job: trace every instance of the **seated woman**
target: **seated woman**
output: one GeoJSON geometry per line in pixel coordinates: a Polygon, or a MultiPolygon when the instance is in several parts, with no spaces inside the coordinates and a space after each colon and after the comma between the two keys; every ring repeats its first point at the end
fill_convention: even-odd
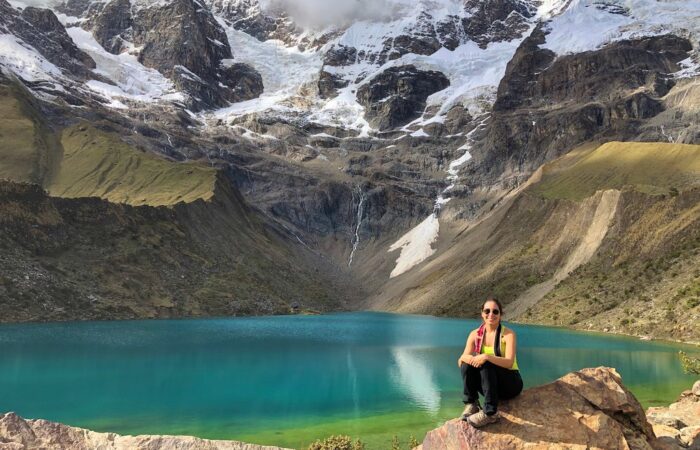
{"type": "Polygon", "coordinates": [[[507,400],[515,397],[522,391],[523,383],[518,368],[516,356],[516,334],[501,324],[503,309],[497,299],[489,298],[482,306],[481,310],[483,322],[481,326],[469,334],[464,352],[458,360],[463,380],[463,401],[466,405],[461,418],[475,427],[480,427],[497,421],[499,417],[497,410],[499,400],[507,400]],[[484,409],[480,411],[479,392],[485,396],[484,409]]]}

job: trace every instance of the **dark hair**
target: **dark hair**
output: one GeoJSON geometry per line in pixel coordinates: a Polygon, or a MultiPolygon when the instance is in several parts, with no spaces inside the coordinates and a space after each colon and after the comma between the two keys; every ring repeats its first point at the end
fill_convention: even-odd
{"type": "Polygon", "coordinates": [[[498,305],[501,315],[502,316],[504,312],[503,306],[501,304],[499,300],[494,297],[488,297],[483,303],[481,307],[482,312],[483,311],[485,304],[491,301],[495,302],[498,305]]]}

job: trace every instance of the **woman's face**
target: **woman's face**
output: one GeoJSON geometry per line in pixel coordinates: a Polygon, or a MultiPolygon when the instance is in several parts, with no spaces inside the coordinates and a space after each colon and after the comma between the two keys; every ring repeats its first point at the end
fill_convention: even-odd
{"type": "Polygon", "coordinates": [[[489,301],[484,304],[482,311],[482,317],[485,323],[492,325],[497,325],[500,321],[501,316],[501,312],[499,307],[497,303],[493,301],[489,301]]]}

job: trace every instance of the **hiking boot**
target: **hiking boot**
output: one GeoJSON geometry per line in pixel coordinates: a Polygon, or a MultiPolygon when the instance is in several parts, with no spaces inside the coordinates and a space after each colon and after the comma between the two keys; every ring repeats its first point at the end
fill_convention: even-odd
{"type": "Polygon", "coordinates": [[[478,402],[479,401],[472,403],[466,403],[465,406],[464,410],[461,416],[462,420],[467,420],[467,418],[471,415],[476,413],[480,410],[480,406],[478,402]]]}
{"type": "Polygon", "coordinates": [[[498,413],[489,416],[482,410],[475,414],[469,416],[467,420],[469,424],[476,428],[482,427],[491,423],[494,423],[498,421],[500,417],[498,413]]]}

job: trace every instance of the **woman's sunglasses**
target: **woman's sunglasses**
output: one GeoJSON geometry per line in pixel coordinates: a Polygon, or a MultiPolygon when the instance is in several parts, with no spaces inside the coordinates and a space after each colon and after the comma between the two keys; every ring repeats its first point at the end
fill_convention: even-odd
{"type": "Polygon", "coordinates": [[[493,313],[493,315],[499,315],[500,313],[501,312],[497,309],[494,309],[492,310],[488,308],[486,308],[481,311],[485,314],[488,315],[491,313],[493,313]]]}

